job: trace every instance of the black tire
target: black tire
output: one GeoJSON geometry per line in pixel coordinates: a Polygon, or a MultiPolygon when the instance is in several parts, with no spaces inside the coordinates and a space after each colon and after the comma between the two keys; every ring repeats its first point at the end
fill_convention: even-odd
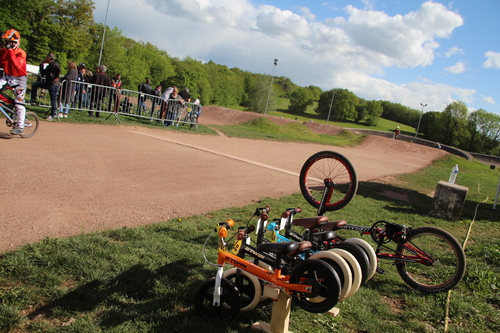
{"type": "Polygon", "coordinates": [[[224,271],[223,278],[227,279],[234,283],[237,287],[241,295],[241,307],[240,311],[244,312],[252,310],[260,302],[262,294],[262,287],[261,283],[258,278],[244,271],[239,271],[235,268],[224,271]]]}
{"type": "Polygon", "coordinates": [[[341,288],[339,277],[334,269],[324,261],[313,259],[308,259],[299,263],[294,267],[290,276],[290,283],[299,283],[313,286],[313,293],[309,296],[305,293],[294,299],[298,306],[307,311],[313,313],[323,313],[328,311],[334,307],[339,301],[341,288]]]}
{"type": "Polygon", "coordinates": [[[361,285],[363,285],[371,276],[371,265],[370,260],[367,254],[364,249],[360,246],[356,244],[348,242],[343,242],[334,246],[334,248],[338,248],[346,250],[354,256],[358,262],[360,266],[362,274],[361,285]]]}
{"type": "MultiPolygon", "coordinates": [[[[441,229],[433,227],[422,227],[413,229],[405,245],[413,247],[425,252],[432,260],[427,264],[412,262],[401,262],[396,265],[399,274],[404,281],[412,288],[425,292],[434,293],[447,291],[457,285],[462,279],[466,270],[466,257],[461,245],[451,234],[441,229]]],[[[397,245],[397,254],[408,255],[416,255],[412,252],[401,245],[397,245]]]]}
{"type": "Polygon", "coordinates": [[[335,211],[344,207],[352,200],[356,193],[358,185],[357,176],[354,168],[348,159],[341,154],[331,151],[321,151],[308,158],[302,167],[299,178],[299,183],[301,191],[306,201],[314,207],[319,208],[325,189],[325,179],[331,179],[334,184],[334,189],[332,195],[326,203],[324,207],[325,211],[335,211]]]}
{"type": "Polygon", "coordinates": [[[23,138],[29,138],[35,135],[38,130],[39,124],[39,118],[37,114],[33,112],[26,112],[24,126],[24,132],[19,135],[23,138]]]}
{"type": "Polygon", "coordinates": [[[222,290],[221,297],[221,302],[220,306],[213,306],[213,300],[215,285],[215,278],[211,278],[206,280],[199,286],[194,299],[194,306],[196,311],[202,318],[210,320],[232,320],[237,316],[240,310],[241,296],[235,284],[227,279],[221,279],[221,286],[222,290]]]}

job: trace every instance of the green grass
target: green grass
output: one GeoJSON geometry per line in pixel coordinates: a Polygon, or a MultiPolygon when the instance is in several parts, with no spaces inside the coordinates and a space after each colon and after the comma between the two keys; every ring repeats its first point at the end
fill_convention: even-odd
{"type": "MultiPolygon", "coordinates": [[[[278,217],[285,208],[301,206],[304,210],[300,216],[314,216],[315,212],[298,193],[277,199],[263,198],[256,204],[243,207],[233,207],[201,215],[184,217],[136,228],[124,228],[64,238],[49,238],[0,255],[0,331],[20,332],[250,332],[250,325],[260,320],[270,322],[272,301],[262,301],[256,309],[240,315],[233,323],[211,324],[201,320],[192,307],[194,293],[201,282],[215,274],[215,267],[206,263],[202,255],[203,244],[217,222],[232,218],[241,226],[245,224],[256,207],[268,205],[272,208],[271,217],[278,217]]],[[[368,226],[381,219],[414,227],[430,225],[446,229],[463,243],[477,207],[477,215],[466,248],[468,268],[465,278],[451,294],[449,332],[500,332],[499,302],[500,250],[499,213],[491,209],[499,172],[475,162],[467,162],[456,157],[450,157],[439,161],[419,172],[402,176],[392,183],[361,182],[357,196],[349,205],[340,211],[327,214],[330,220],[345,219],[350,223],[368,226]],[[426,215],[432,200],[430,196],[438,181],[447,178],[452,167],[457,161],[461,167],[456,183],[470,188],[462,222],[450,222],[426,215]],[[391,199],[381,195],[385,190],[409,195],[410,202],[391,199]]],[[[447,293],[428,295],[413,290],[405,285],[390,262],[381,262],[380,266],[387,272],[382,275],[378,274],[351,297],[339,303],[340,314],[335,318],[326,314],[310,314],[293,305],[289,331],[298,332],[443,332],[447,293]]],[[[212,240],[206,250],[212,262],[216,254],[216,243],[212,240]]],[[[345,236],[358,236],[342,231],[345,236]]]]}
{"type": "Polygon", "coordinates": [[[360,144],[365,138],[365,136],[356,135],[347,130],[338,135],[328,135],[318,134],[312,131],[301,123],[293,122],[283,125],[279,125],[264,117],[260,117],[246,123],[238,125],[212,125],[210,126],[218,129],[228,136],[252,139],[270,140],[279,141],[289,141],[327,144],[339,146],[352,146],[360,144]]]}

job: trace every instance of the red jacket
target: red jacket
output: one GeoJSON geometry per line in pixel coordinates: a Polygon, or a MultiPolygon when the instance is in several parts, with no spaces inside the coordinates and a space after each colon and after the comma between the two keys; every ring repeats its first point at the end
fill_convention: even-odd
{"type": "Polygon", "coordinates": [[[15,76],[27,76],[26,63],[26,58],[27,56],[25,51],[19,48],[17,50],[2,48],[0,51],[0,67],[4,69],[6,75],[15,76]]]}

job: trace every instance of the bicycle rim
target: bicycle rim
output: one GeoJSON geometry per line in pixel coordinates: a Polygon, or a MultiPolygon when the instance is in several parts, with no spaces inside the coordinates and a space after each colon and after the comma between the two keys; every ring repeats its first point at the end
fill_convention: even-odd
{"type": "Polygon", "coordinates": [[[258,278],[244,271],[240,271],[239,276],[237,273],[237,268],[233,268],[223,272],[223,277],[233,282],[237,287],[241,294],[241,307],[240,311],[244,312],[251,310],[257,306],[261,299],[262,293],[262,287],[260,282],[258,278]]]}
{"type": "Polygon", "coordinates": [[[303,309],[312,313],[320,313],[327,312],[335,306],[339,300],[341,287],[339,278],[334,269],[325,262],[314,259],[308,259],[297,264],[294,268],[290,276],[290,283],[300,283],[308,285],[309,284],[313,285],[313,291],[318,295],[309,299],[305,293],[299,297],[294,298],[294,301],[303,309]]]}
{"type": "Polygon", "coordinates": [[[322,151],[313,155],[307,160],[302,167],[299,178],[299,183],[301,191],[306,201],[314,207],[319,208],[325,189],[325,179],[329,179],[333,181],[334,187],[331,195],[325,204],[324,211],[334,211],[344,207],[354,198],[358,185],[357,176],[354,168],[348,159],[341,154],[331,151],[322,151]]]}
{"type": "Polygon", "coordinates": [[[196,311],[202,318],[212,320],[230,320],[236,317],[240,311],[241,297],[236,285],[227,279],[221,279],[221,290],[222,288],[220,306],[214,306],[213,301],[215,286],[215,278],[210,278],[212,279],[205,280],[199,287],[195,295],[194,302],[194,306],[196,311]]]}
{"type": "MultiPolygon", "coordinates": [[[[413,230],[405,246],[418,249],[430,257],[432,262],[428,265],[414,262],[405,262],[397,264],[397,270],[402,279],[411,287],[420,291],[433,293],[446,291],[452,288],[458,284],[464,276],[466,268],[466,263],[465,254],[461,246],[458,242],[452,235],[445,231],[434,227],[422,227],[413,230]]],[[[399,254],[412,256],[414,251],[410,251],[400,244],[396,249],[399,254]]]]}
{"type": "Polygon", "coordinates": [[[39,124],[39,118],[36,113],[32,112],[26,112],[24,126],[24,131],[20,136],[24,138],[29,138],[33,136],[37,132],[39,124]]]}

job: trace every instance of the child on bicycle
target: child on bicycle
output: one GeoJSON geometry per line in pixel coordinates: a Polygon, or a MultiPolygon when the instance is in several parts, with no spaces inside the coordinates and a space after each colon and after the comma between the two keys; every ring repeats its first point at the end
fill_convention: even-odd
{"type": "Polygon", "coordinates": [[[9,133],[16,135],[24,132],[24,125],[26,110],[24,104],[24,100],[27,84],[26,57],[27,57],[26,52],[19,48],[20,44],[20,36],[19,32],[13,29],[5,30],[1,38],[5,47],[0,49],[0,68],[3,68],[5,74],[0,80],[0,90],[7,86],[13,89],[15,97],[15,106],[17,117],[17,123],[9,133]]]}

